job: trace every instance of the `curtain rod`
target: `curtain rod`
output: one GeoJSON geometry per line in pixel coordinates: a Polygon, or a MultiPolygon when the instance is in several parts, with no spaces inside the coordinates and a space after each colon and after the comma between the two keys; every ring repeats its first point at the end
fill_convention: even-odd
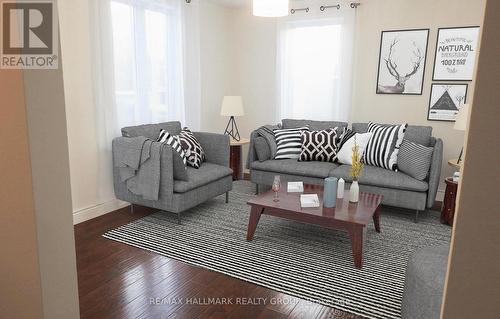
{"type": "MultiPolygon", "coordinates": [[[[335,8],[340,11],[341,5],[339,4],[336,5],[320,6],[319,10],[324,11],[330,8],[335,8]]],[[[304,11],[307,13],[308,13],[310,9],[309,7],[304,7],[306,8],[292,8],[290,11],[291,14],[294,14],[299,11],[304,11]]],[[[361,3],[352,2],[350,5],[351,8],[356,9],[361,3]]]]}
{"type": "Polygon", "coordinates": [[[341,8],[340,4],[336,4],[338,5],[321,6],[320,9],[321,11],[325,11],[325,9],[333,8],[337,8],[337,10],[340,10],[340,6],[341,8]]]}
{"type": "Polygon", "coordinates": [[[309,7],[305,7],[307,8],[293,8],[290,10],[291,14],[295,14],[295,12],[300,11],[305,11],[307,14],[309,11],[309,7]]]}

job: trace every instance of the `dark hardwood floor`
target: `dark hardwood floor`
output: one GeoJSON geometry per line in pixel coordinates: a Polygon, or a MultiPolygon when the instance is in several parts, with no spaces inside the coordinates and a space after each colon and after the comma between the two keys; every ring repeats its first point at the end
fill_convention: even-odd
{"type": "Polygon", "coordinates": [[[106,239],[101,236],[106,231],[147,215],[151,212],[144,208],[135,207],[133,215],[128,207],[75,226],[75,233],[81,319],[130,318],[328,318],[356,319],[360,317],[293,297],[253,284],[201,268],[192,266],[157,254],[106,239]],[[208,302],[208,297],[221,302],[226,298],[232,298],[230,304],[216,304],[208,302]],[[195,300],[199,302],[209,304],[195,304],[195,300]]]}

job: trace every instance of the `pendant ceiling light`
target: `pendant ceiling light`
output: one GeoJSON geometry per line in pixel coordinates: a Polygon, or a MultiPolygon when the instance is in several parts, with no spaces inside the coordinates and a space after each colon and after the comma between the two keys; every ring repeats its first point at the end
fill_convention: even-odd
{"type": "Polygon", "coordinates": [[[263,17],[278,17],[287,16],[289,11],[289,0],[253,0],[253,15],[263,17]]]}

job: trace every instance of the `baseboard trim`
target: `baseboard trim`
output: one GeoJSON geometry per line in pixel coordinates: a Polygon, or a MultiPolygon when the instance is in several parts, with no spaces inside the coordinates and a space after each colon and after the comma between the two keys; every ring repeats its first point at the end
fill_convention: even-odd
{"type": "Polygon", "coordinates": [[[444,200],[445,191],[443,190],[438,190],[436,196],[436,201],[443,202],[444,200]]]}
{"type": "MultiPolygon", "coordinates": [[[[111,213],[125,207],[129,206],[131,204],[117,199],[80,210],[73,213],[73,224],[75,225],[89,220],[106,214],[111,213]]],[[[436,198],[436,202],[433,208],[436,209],[441,207],[445,192],[441,190],[438,190],[436,198]]],[[[248,173],[244,173],[244,180],[250,180],[250,177],[248,173]]]]}
{"type": "Polygon", "coordinates": [[[77,211],[73,213],[73,224],[75,225],[97,217],[110,213],[122,208],[130,205],[130,203],[124,202],[120,200],[117,199],[97,205],[83,209],[77,211]]]}

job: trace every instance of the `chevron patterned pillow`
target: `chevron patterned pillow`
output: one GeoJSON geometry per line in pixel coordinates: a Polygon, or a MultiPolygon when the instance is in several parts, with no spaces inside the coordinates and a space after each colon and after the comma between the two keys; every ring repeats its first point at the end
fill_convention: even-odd
{"type": "Polygon", "coordinates": [[[299,161],[312,161],[333,162],[336,160],[340,138],[337,134],[337,127],[331,129],[316,131],[303,131],[301,137],[301,152],[299,157],[299,161]]]}

